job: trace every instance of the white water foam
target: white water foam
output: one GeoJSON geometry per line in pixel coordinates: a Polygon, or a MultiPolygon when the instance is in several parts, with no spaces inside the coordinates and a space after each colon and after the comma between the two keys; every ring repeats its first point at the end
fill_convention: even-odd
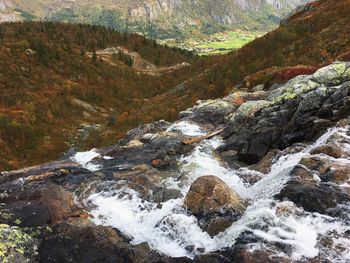
{"type": "Polygon", "coordinates": [[[201,230],[198,225],[195,217],[186,214],[180,207],[184,199],[175,199],[164,203],[161,209],[157,209],[156,204],[152,203],[146,202],[139,197],[137,192],[131,190],[127,190],[131,196],[118,197],[125,189],[112,194],[110,191],[92,195],[88,200],[98,207],[92,213],[95,219],[95,224],[109,225],[117,228],[133,238],[133,244],[138,244],[144,242],[148,242],[151,247],[172,257],[193,256],[194,254],[186,250],[186,247],[193,246],[193,250],[200,249],[206,249],[208,252],[215,249],[216,245],[209,235],[201,230]]]}
{"type": "Polygon", "coordinates": [[[76,162],[86,169],[93,172],[101,169],[101,166],[96,164],[94,164],[91,162],[94,158],[99,157],[100,157],[100,154],[95,151],[97,150],[93,149],[92,150],[84,152],[77,152],[72,158],[72,160],[76,162]]]}
{"type": "Polygon", "coordinates": [[[178,132],[188,136],[201,136],[206,134],[206,132],[201,129],[197,124],[187,121],[181,121],[176,123],[175,123],[169,127],[166,131],[169,132],[178,132]]]}
{"type": "Polygon", "coordinates": [[[270,173],[253,186],[246,185],[234,170],[230,169],[215,158],[214,150],[223,143],[220,137],[216,137],[210,140],[203,141],[190,155],[182,157],[179,161],[185,179],[180,182],[170,178],[165,183],[167,187],[181,190],[185,196],[192,182],[202,175],[216,175],[224,181],[243,198],[248,199],[252,202],[241,219],[236,222],[224,232],[212,238],[200,229],[196,218],[187,214],[181,206],[185,198],[173,200],[163,203],[161,208],[150,202],[146,202],[135,192],[129,189],[118,190],[117,192],[109,191],[94,194],[89,197],[88,202],[97,207],[92,211],[95,223],[115,227],[132,238],[135,245],[146,241],[154,249],[168,256],[177,257],[185,256],[192,257],[197,254],[211,252],[234,244],[237,238],[244,232],[249,231],[268,242],[277,243],[290,247],[288,254],[283,254],[294,260],[299,260],[303,258],[312,258],[321,253],[332,261],[337,262],[346,262],[350,254],[349,247],[345,247],[350,241],[340,235],[346,231],[350,231],[350,225],[340,220],[315,213],[308,213],[302,210],[295,214],[281,215],[277,213],[277,207],[283,203],[273,199],[274,195],[278,193],[289,179],[289,173],[300,161],[303,157],[308,156],[311,150],[323,144],[335,133],[344,133],[347,128],[332,128],[314,143],[300,152],[283,156],[273,165],[270,173]],[[333,248],[324,247],[319,243],[319,239],[324,236],[333,238],[334,242],[333,248]],[[128,191],[129,197],[121,195],[121,191],[128,191]]]}

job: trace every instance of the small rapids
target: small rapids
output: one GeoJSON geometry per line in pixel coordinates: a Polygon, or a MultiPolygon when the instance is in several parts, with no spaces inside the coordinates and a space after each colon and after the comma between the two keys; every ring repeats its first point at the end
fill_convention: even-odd
{"type": "Polygon", "coordinates": [[[85,152],[79,152],[75,154],[76,155],[72,157],[73,160],[79,164],[84,168],[89,170],[93,172],[98,170],[102,167],[100,165],[92,163],[92,160],[97,157],[100,157],[100,154],[95,151],[95,149],[85,152]]]}
{"type": "MultiPolygon", "coordinates": [[[[234,245],[238,238],[244,233],[249,232],[262,239],[267,247],[269,243],[278,244],[289,248],[288,252],[276,251],[276,254],[289,257],[294,260],[298,260],[315,257],[321,254],[333,262],[350,262],[350,239],[344,238],[341,234],[350,230],[350,216],[342,220],[317,213],[310,213],[298,208],[298,213],[280,214],[276,211],[281,207],[293,207],[292,202],[278,201],[273,198],[290,179],[290,171],[306,156],[315,148],[326,143],[329,138],[336,133],[346,134],[346,128],[331,128],[313,144],[296,153],[285,155],[273,164],[271,171],[255,184],[249,186],[238,173],[248,169],[244,168],[239,171],[230,168],[215,158],[214,150],[223,144],[222,138],[218,137],[203,141],[194,149],[192,153],[179,159],[182,180],[170,179],[165,179],[164,184],[168,188],[180,190],[184,197],[194,180],[203,175],[214,175],[220,178],[244,199],[249,200],[250,204],[242,218],[225,231],[216,236],[212,237],[201,229],[195,217],[188,214],[182,206],[185,197],[164,202],[160,208],[156,203],[146,201],[135,191],[125,187],[108,190],[92,194],[87,201],[94,208],[92,212],[96,224],[113,226],[132,238],[132,244],[147,243],[154,249],[166,255],[174,257],[180,257],[184,256],[192,258],[197,254],[213,252],[234,245]],[[326,238],[331,239],[330,245],[325,245],[319,241],[326,238]]],[[[193,136],[202,135],[202,130],[194,124],[180,123],[171,127],[170,131],[179,131],[193,136]]],[[[263,244],[257,242],[253,248],[259,249],[263,244]]],[[[344,206],[343,209],[350,211],[350,206],[344,206]]]]}

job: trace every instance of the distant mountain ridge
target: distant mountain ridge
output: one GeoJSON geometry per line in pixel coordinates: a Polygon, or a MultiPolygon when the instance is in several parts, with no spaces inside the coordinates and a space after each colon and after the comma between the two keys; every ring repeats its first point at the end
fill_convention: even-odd
{"type": "Polygon", "coordinates": [[[29,20],[36,20],[41,19],[68,22],[72,22],[96,24],[111,27],[120,31],[128,31],[141,33],[153,38],[161,39],[184,38],[198,34],[210,34],[226,30],[237,29],[268,31],[275,27],[284,16],[298,6],[311,1],[309,0],[220,0],[215,1],[205,0],[200,1],[190,0],[135,0],[131,1],[121,0],[99,0],[95,1],[87,0],[34,0],[30,1],[24,0],[0,0],[0,21],[29,20]]]}

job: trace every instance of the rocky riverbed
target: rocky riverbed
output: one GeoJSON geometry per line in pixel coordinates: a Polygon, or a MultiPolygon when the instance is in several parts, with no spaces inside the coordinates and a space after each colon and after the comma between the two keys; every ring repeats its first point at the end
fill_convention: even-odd
{"type": "Polygon", "coordinates": [[[141,126],[131,131],[116,146],[71,154],[58,161],[21,170],[0,173],[0,257],[3,262],[350,262],[350,118],[350,63],[338,62],[318,70],[314,75],[297,77],[284,85],[234,92],[222,99],[198,102],[193,108],[181,113],[180,119],[174,124],[163,121],[141,126]],[[208,136],[214,131],[220,131],[215,137],[208,136]]]}

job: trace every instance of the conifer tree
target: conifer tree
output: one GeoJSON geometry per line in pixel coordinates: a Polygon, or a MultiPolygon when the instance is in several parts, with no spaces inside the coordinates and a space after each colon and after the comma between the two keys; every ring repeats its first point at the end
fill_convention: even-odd
{"type": "Polygon", "coordinates": [[[3,40],[4,36],[3,30],[0,26],[0,41],[3,40]]]}
{"type": "Polygon", "coordinates": [[[95,64],[97,63],[97,55],[95,50],[93,50],[92,59],[92,63],[95,64]]]}

